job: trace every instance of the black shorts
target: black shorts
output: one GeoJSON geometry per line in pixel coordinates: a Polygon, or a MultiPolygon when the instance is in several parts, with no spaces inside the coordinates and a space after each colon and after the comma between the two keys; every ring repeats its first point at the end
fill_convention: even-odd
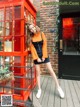
{"type": "MultiPolygon", "coordinates": [[[[41,64],[50,62],[49,57],[47,58],[45,58],[45,60],[41,62],[37,62],[37,60],[34,60],[34,64],[41,64]]],[[[40,59],[41,59],[41,58],[40,57],[40,59]]]]}

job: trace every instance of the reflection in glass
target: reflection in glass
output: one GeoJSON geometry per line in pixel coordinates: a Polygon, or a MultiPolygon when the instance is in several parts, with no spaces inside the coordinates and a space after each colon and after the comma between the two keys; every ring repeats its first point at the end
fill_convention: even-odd
{"type": "Polygon", "coordinates": [[[3,56],[0,56],[0,69],[5,70],[3,72],[7,72],[7,70],[15,73],[20,73],[21,69],[23,69],[21,68],[21,57],[20,56],[16,56],[14,57],[14,56],[4,56],[4,57],[3,56]],[[6,71],[5,71],[6,70],[6,71]]]}
{"type": "Polygon", "coordinates": [[[62,30],[63,38],[63,54],[73,54],[71,55],[75,54],[79,54],[80,50],[80,45],[79,47],[80,41],[80,18],[78,17],[74,17],[76,18],[63,18],[63,32],[62,30]]]}
{"type": "Polygon", "coordinates": [[[28,23],[32,22],[31,21],[31,15],[29,13],[28,18],[28,23]]]}
{"type": "Polygon", "coordinates": [[[6,23],[6,36],[9,35],[10,28],[9,27],[9,23],[6,23]]]}
{"type": "Polygon", "coordinates": [[[7,52],[12,52],[12,41],[8,41],[10,40],[4,42],[4,51],[7,52]]]}
{"type": "Polygon", "coordinates": [[[4,9],[0,9],[0,21],[3,20],[4,20],[4,9]]]}
{"type": "Polygon", "coordinates": [[[0,36],[4,36],[4,22],[0,22],[0,36]]]}
{"type": "Polygon", "coordinates": [[[32,15],[31,16],[31,23],[34,23],[34,19],[32,15]]]}
{"type": "Polygon", "coordinates": [[[0,51],[3,51],[3,48],[4,44],[2,43],[4,43],[2,39],[0,39],[0,51]]]}
{"type": "Polygon", "coordinates": [[[10,8],[6,8],[6,20],[12,21],[12,7],[8,7],[10,8]]]}
{"type": "Polygon", "coordinates": [[[2,72],[3,73],[12,72],[14,72],[10,69],[13,61],[13,57],[11,56],[3,56],[5,57],[1,56],[0,57],[0,74],[2,72]]]}

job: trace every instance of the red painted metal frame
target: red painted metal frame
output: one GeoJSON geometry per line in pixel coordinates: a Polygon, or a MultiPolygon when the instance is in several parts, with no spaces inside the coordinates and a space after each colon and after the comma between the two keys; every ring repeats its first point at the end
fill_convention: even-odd
{"type": "MultiPolygon", "coordinates": [[[[0,36],[4,38],[5,41],[5,37],[6,37],[6,39],[12,38],[13,37],[19,37],[20,39],[20,47],[21,47],[19,51],[15,51],[9,52],[0,51],[0,56],[19,56],[21,58],[21,62],[20,66],[25,66],[25,57],[28,57],[29,53],[26,49],[25,51],[25,43],[24,45],[25,40],[24,35],[25,37],[25,31],[24,33],[25,26],[25,22],[26,24],[24,17],[24,8],[26,8],[30,14],[34,17],[34,24],[36,24],[36,10],[32,4],[29,0],[4,0],[0,1],[0,10],[1,8],[4,9],[4,16],[6,16],[6,12],[5,11],[6,7],[10,7],[12,8],[13,22],[14,24],[14,21],[19,20],[21,21],[21,30],[20,35],[17,35],[17,36],[13,33],[12,35],[6,36],[2,36],[0,36]],[[19,18],[15,19],[14,14],[15,14],[14,11],[15,6],[21,6],[21,18],[17,19],[19,18]]],[[[26,101],[28,98],[31,92],[31,91],[21,91],[21,95],[16,94],[15,95],[13,90],[12,89],[13,94],[13,98],[16,100],[22,100],[26,101]]],[[[19,73],[14,72],[15,77],[17,75],[25,76],[26,75],[25,70],[23,67],[19,73]]],[[[32,82],[33,82],[33,86],[31,85],[30,84],[27,88],[30,90],[36,85],[36,72],[35,75],[34,73],[35,77],[32,82]]],[[[20,87],[23,88],[25,87],[25,82],[26,82],[24,78],[22,80],[21,78],[20,87]]],[[[0,95],[2,94],[6,94],[1,92],[0,91],[0,95]]],[[[13,32],[14,31],[14,27],[12,27],[13,32]]],[[[14,81],[12,81],[12,86],[14,83],[14,81]]],[[[5,22],[6,20],[7,19],[2,20],[5,22]]],[[[16,46],[14,43],[15,47],[16,47],[16,46]]]]}

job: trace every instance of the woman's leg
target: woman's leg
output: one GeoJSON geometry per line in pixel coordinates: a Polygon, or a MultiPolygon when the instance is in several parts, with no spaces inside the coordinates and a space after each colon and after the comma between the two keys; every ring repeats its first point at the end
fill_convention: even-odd
{"type": "Polygon", "coordinates": [[[41,90],[40,79],[40,65],[35,65],[36,69],[37,80],[38,90],[37,94],[36,95],[37,98],[40,98],[41,94],[41,90]]]}
{"type": "Polygon", "coordinates": [[[46,65],[52,77],[55,81],[57,88],[59,87],[59,83],[57,78],[53,70],[50,62],[49,62],[47,63],[46,64],[46,65]]]}
{"type": "Polygon", "coordinates": [[[41,89],[40,82],[40,65],[35,65],[36,69],[37,82],[38,88],[39,89],[41,89]]]}
{"type": "Polygon", "coordinates": [[[46,65],[51,75],[55,81],[57,88],[57,89],[59,93],[61,98],[64,98],[64,93],[60,86],[59,85],[58,79],[57,78],[53,70],[50,62],[49,62],[47,63],[46,64],[46,65]]]}

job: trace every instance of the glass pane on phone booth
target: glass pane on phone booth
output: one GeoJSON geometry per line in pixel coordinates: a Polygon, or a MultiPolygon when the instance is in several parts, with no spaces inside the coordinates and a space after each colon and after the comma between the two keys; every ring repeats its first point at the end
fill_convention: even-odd
{"type": "Polygon", "coordinates": [[[32,22],[31,21],[31,16],[32,15],[28,14],[28,23],[32,22]]]}
{"type": "Polygon", "coordinates": [[[34,23],[34,18],[31,14],[31,23],[34,23]]]}
{"type": "MultiPolygon", "coordinates": [[[[17,74],[20,75],[22,67],[21,66],[21,57],[19,56],[3,56],[5,57],[0,57],[0,64],[1,66],[2,64],[1,69],[5,70],[3,69],[10,71],[15,73],[13,74],[17,74]]],[[[6,70],[5,72],[7,72],[6,70]]]]}
{"type": "Polygon", "coordinates": [[[5,36],[9,36],[12,35],[12,22],[6,22],[5,27],[5,32],[6,32],[5,36]]]}
{"type": "Polygon", "coordinates": [[[14,71],[9,68],[13,65],[11,64],[14,64],[13,60],[14,62],[14,57],[12,56],[0,56],[0,66],[1,64],[0,69],[2,69],[7,71],[3,71],[1,72],[6,72],[8,71],[6,70],[13,72],[14,71]]]}
{"type": "Polygon", "coordinates": [[[28,34],[29,36],[28,26],[26,22],[25,25],[25,32],[24,41],[25,51],[26,49],[27,48],[29,44],[28,45],[29,41],[28,34]]]}
{"type": "Polygon", "coordinates": [[[4,39],[0,38],[0,51],[3,51],[4,50],[4,46],[3,48],[4,44],[3,40],[4,39]]]}
{"type": "Polygon", "coordinates": [[[13,16],[11,15],[13,15],[12,12],[12,7],[8,7],[10,8],[6,8],[6,20],[11,21],[12,21],[13,16]]]}
{"type": "Polygon", "coordinates": [[[3,70],[6,66],[8,68],[5,68],[12,72],[14,72],[14,74],[16,74],[20,75],[22,67],[21,66],[21,57],[19,56],[4,56],[6,57],[1,57],[0,62],[1,60],[0,65],[4,65],[2,66],[3,70]]]}
{"type": "Polygon", "coordinates": [[[21,6],[15,6],[14,9],[14,15],[15,19],[20,18],[21,18],[21,6]]]}
{"type": "Polygon", "coordinates": [[[4,9],[0,9],[0,21],[3,20],[4,20],[4,9]]]}
{"type": "Polygon", "coordinates": [[[0,20],[0,36],[4,36],[4,22],[1,22],[0,20]]]}
{"type": "Polygon", "coordinates": [[[21,69],[21,57],[19,56],[15,56],[14,59],[14,73],[20,75],[21,71],[22,67],[21,69]]]}
{"type": "Polygon", "coordinates": [[[10,56],[0,56],[0,68],[1,72],[0,73],[4,73],[3,74],[5,73],[12,72],[14,71],[10,70],[12,59],[14,57],[10,56]]]}
{"type": "Polygon", "coordinates": [[[7,40],[5,41],[4,42],[4,52],[12,52],[13,50],[13,42],[8,40],[7,40]]]}

